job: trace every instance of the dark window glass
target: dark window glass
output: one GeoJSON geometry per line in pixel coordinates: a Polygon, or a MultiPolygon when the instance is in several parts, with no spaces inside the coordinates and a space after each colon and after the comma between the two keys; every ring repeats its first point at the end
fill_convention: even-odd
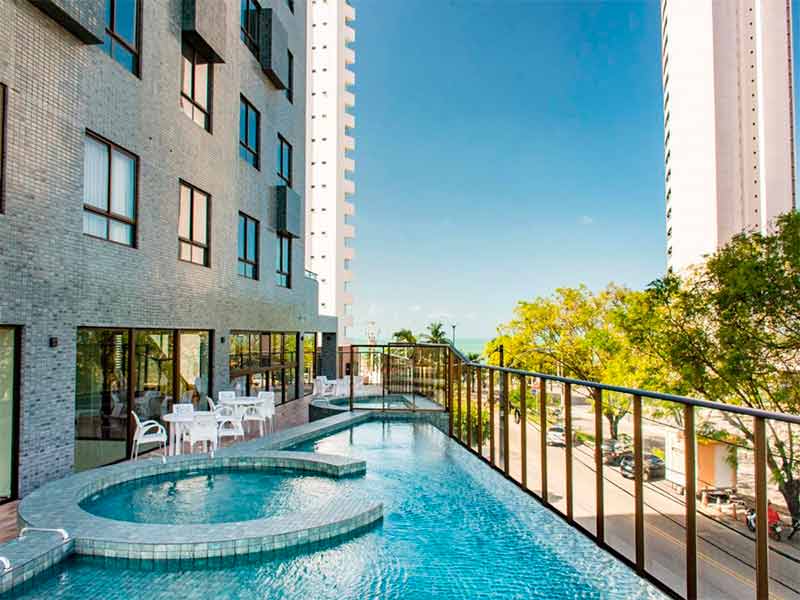
{"type": "Polygon", "coordinates": [[[251,279],[258,279],[258,222],[245,214],[239,212],[238,241],[238,272],[240,276],[251,279]]]}
{"type": "Polygon", "coordinates": [[[180,103],[182,109],[187,116],[200,126],[209,131],[211,127],[211,108],[213,65],[201,57],[192,46],[184,43],[182,54],[182,85],[180,103]]]}
{"type": "Polygon", "coordinates": [[[260,166],[260,159],[259,155],[260,141],[260,113],[255,109],[251,103],[242,96],[240,98],[240,156],[249,163],[259,170],[260,166]]]}
{"type": "Polygon", "coordinates": [[[181,260],[201,265],[208,266],[208,238],[209,224],[208,220],[209,202],[209,195],[181,181],[180,188],[179,219],[179,256],[181,260]]]}
{"type": "Polygon", "coordinates": [[[13,328],[0,326],[0,502],[14,498],[17,494],[15,482],[15,469],[17,461],[15,450],[16,424],[18,420],[16,396],[17,382],[17,330],[13,328]]]}
{"type": "Polygon", "coordinates": [[[136,187],[138,160],[136,156],[115,145],[88,134],[85,139],[84,178],[84,199],[83,232],[88,235],[130,246],[135,244],[136,206],[136,187]]]}
{"type": "Polygon", "coordinates": [[[293,102],[293,96],[294,74],[294,60],[293,55],[291,51],[287,51],[288,55],[288,83],[286,91],[286,96],[289,102],[293,102]]]}
{"type": "Polygon", "coordinates": [[[78,328],[77,332],[76,359],[75,434],[74,468],[77,472],[125,459],[127,452],[126,443],[128,434],[130,367],[128,330],[78,328]]]}
{"type": "Polygon", "coordinates": [[[292,184],[292,146],[280,135],[278,136],[277,157],[277,174],[290,188],[292,184]]]}
{"type": "Polygon", "coordinates": [[[259,37],[259,13],[261,9],[259,4],[254,0],[241,0],[240,26],[241,32],[241,38],[252,52],[257,56],[259,51],[258,39],[259,37]]]}
{"type": "Polygon", "coordinates": [[[106,0],[105,23],[104,51],[115,59],[128,70],[138,76],[139,72],[139,42],[140,38],[139,23],[139,0],[106,0]]]}
{"type": "Polygon", "coordinates": [[[276,261],[276,282],[279,286],[288,288],[291,287],[291,237],[279,233],[277,236],[276,261]]]}
{"type": "Polygon", "coordinates": [[[209,381],[211,348],[210,343],[211,337],[209,331],[181,331],[179,343],[179,401],[183,403],[191,403],[199,410],[208,410],[206,397],[210,395],[209,381]]]}

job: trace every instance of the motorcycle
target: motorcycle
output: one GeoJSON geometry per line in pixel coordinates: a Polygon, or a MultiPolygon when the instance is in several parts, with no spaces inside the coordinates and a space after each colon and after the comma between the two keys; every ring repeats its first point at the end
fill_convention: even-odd
{"type": "MultiPolygon", "coordinates": [[[[783,529],[783,526],[780,520],[769,525],[769,535],[777,541],[781,541],[781,537],[783,529]]],[[[746,525],[751,532],[756,532],[756,510],[751,508],[747,510],[745,518],[746,525]]],[[[789,536],[791,538],[795,531],[800,528],[800,524],[796,519],[793,524],[792,531],[789,536]]]]}

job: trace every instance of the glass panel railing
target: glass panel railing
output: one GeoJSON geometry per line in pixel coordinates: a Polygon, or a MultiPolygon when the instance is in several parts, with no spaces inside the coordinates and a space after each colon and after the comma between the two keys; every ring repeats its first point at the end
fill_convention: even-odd
{"type": "MultiPolygon", "coordinates": [[[[562,388],[555,382],[547,381],[544,389],[540,389],[540,395],[544,391],[546,419],[546,429],[545,433],[547,458],[548,492],[548,501],[562,514],[566,515],[567,511],[566,492],[566,457],[567,435],[566,436],[562,388]]],[[[537,409],[541,400],[537,397],[537,409]]]]}
{"type": "Polygon", "coordinates": [[[572,481],[573,489],[577,491],[573,496],[573,518],[576,523],[593,534],[597,533],[597,517],[596,484],[594,419],[591,389],[584,386],[571,386],[569,393],[571,407],[572,445],[572,481]]]}
{"type": "Polygon", "coordinates": [[[676,403],[643,399],[642,422],[643,444],[643,481],[644,569],[682,596],[686,596],[686,484],[684,418],[683,407],[676,403]]]}
{"type": "Polygon", "coordinates": [[[613,392],[603,392],[600,406],[602,418],[603,483],[603,505],[605,541],[609,546],[631,561],[635,560],[635,515],[634,488],[633,419],[631,413],[631,399],[630,395],[613,392]]]}

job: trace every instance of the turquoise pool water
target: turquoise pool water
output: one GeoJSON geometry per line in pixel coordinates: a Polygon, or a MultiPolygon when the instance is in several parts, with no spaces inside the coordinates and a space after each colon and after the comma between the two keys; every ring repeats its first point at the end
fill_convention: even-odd
{"type": "Polygon", "coordinates": [[[323,503],[338,492],[336,481],[325,477],[305,474],[301,471],[226,469],[219,468],[186,473],[175,473],[135,480],[111,487],[83,501],[80,508],[98,516],[139,523],[176,524],[235,522],[285,514],[293,511],[309,509],[323,503]]]}
{"type": "MultiPolygon", "coordinates": [[[[535,501],[430,425],[403,421],[371,421],[297,448],[358,457],[367,460],[367,476],[335,481],[333,494],[366,496],[384,502],[385,516],[383,523],[359,535],[293,554],[265,555],[251,559],[208,561],[202,564],[170,562],[156,563],[73,558],[19,591],[17,597],[59,599],[97,598],[112,599],[144,598],[339,599],[430,599],[434,598],[605,599],[625,600],[663,597],[629,570],[567,526],[535,501]]],[[[300,492],[282,498],[288,504],[299,500],[300,492]]]]}

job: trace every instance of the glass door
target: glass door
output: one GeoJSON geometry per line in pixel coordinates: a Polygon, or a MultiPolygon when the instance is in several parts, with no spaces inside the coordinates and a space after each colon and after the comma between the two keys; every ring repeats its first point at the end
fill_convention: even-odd
{"type": "Polygon", "coordinates": [[[16,434],[17,404],[16,400],[17,374],[17,365],[16,328],[0,327],[0,502],[16,498],[15,474],[17,461],[16,452],[16,434]]]}

